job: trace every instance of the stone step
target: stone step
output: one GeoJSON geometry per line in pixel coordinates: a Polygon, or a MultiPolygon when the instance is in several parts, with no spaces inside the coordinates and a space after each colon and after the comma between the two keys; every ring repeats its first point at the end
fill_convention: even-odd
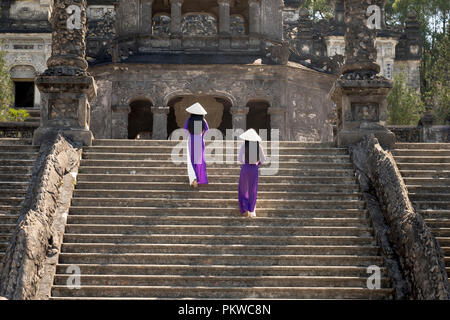
{"type": "Polygon", "coordinates": [[[397,160],[397,164],[400,170],[442,170],[449,171],[450,169],[450,163],[434,163],[428,162],[416,163],[398,162],[397,160]]]}
{"type": "MultiPolygon", "coordinates": [[[[285,287],[359,287],[363,288],[367,286],[367,277],[331,277],[323,276],[319,277],[301,276],[223,276],[219,275],[203,276],[196,276],[184,275],[181,277],[173,275],[81,275],[81,281],[84,286],[166,286],[209,287],[285,287]]],[[[66,285],[70,279],[71,275],[57,274],[55,277],[55,285],[62,286],[66,285]]],[[[390,280],[386,278],[382,278],[380,283],[382,288],[386,288],[390,286],[390,280]]]]}
{"type": "Polygon", "coordinates": [[[409,196],[412,202],[420,201],[428,201],[426,200],[435,201],[449,201],[450,203],[450,194],[448,193],[426,193],[424,190],[423,192],[413,193],[414,192],[409,192],[409,196]]]}
{"type": "Polygon", "coordinates": [[[450,237],[436,237],[436,238],[438,241],[441,247],[444,246],[450,246],[450,237]]]}
{"type": "Polygon", "coordinates": [[[437,177],[435,178],[427,178],[423,177],[421,178],[415,178],[406,177],[402,178],[404,179],[406,185],[417,186],[425,186],[436,185],[449,187],[450,185],[450,177],[446,178],[437,177]]]}
{"type": "Polygon", "coordinates": [[[276,288],[272,287],[254,287],[250,288],[236,287],[193,287],[157,286],[153,287],[149,286],[83,286],[77,290],[73,290],[64,285],[62,286],[53,286],[52,291],[52,297],[73,297],[75,296],[88,298],[95,297],[120,297],[129,299],[143,297],[152,297],[174,299],[174,298],[233,299],[251,298],[264,299],[331,299],[392,299],[393,289],[384,289],[372,290],[361,288],[349,288],[345,287],[337,288],[328,287],[324,288],[318,287],[280,287],[276,288]]]}
{"type": "Polygon", "coordinates": [[[258,217],[258,219],[243,219],[240,217],[222,217],[200,216],[139,216],[99,215],[95,216],[87,215],[75,215],[71,213],[68,217],[67,223],[72,224],[108,224],[129,225],[133,224],[138,225],[147,225],[168,223],[169,224],[219,225],[228,226],[317,226],[362,226],[367,225],[368,219],[348,218],[285,218],[274,218],[258,217]]]}
{"type": "Polygon", "coordinates": [[[0,214],[0,223],[1,225],[10,224],[16,224],[19,216],[18,215],[4,214],[0,214]]]}
{"type": "Polygon", "coordinates": [[[432,156],[427,154],[425,159],[424,159],[425,154],[421,156],[395,156],[395,160],[399,163],[407,163],[416,165],[420,164],[424,164],[425,161],[428,164],[449,164],[450,162],[450,156],[447,157],[443,156],[432,156]]]}
{"type": "MultiPolygon", "coordinates": [[[[98,264],[81,264],[79,267],[82,275],[86,275],[90,273],[97,275],[159,275],[164,273],[181,276],[190,275],[201,275],[208,276],[212,275],[233,276],[239,275],[244,276],[305,276],[321,277],[323,276],[346,277],[368,277],[367,268],[355,266],[259,266],[239,265],[233,266],[229,265],[225,266],[221,265],[157,265],[153,264],[147,265],[113,264],[104,265],[98,264]]],[[[72,265],[64,264],[58,264],[56,271],[58,275],[66,274],[68,269],[72,265]]],[[[382,276],[386,276],[387,270],[380,266],[380,272],[382,276]]]]}
{"type": "MultiPolygon", "coordinates": [[[[164,167],[162,168],[171,167],[177,168],[180,167],[186,168],[186,161],[178,162],[172,161],[171,159],[157,160],[83,160],[81,162],[82,167],[110,167],[114,168],[119,167],[134,167],[145,168],[164,167]]],[[[319,167],[324,167],[328,168],[335,165],[339,168],[343,166],[346,167],[351,163],[349,159],[341,159],[322,161],[325,159],[305,159],[305,161],[296,160],[282,161],[277,161],[277,168],[295,168],[300,166],[311,167],[315,164],[319,167]]],[[[240,164],[237,160],[232,163],[227,163],[222,161],[215,163],[211,161],[206,161],[207,168],[240,168],[240,164]]],[[[261,165],[260,168],[269,167],[273,167],[274,165],[272,161],[268,161],[261,165]]]]}
{"type": "MultiPolygon", "coordinates": [[[[71,206],[69,216],[76,215],[102,216],[106,215],[113,216],[117,215],[122,216],[142,216],[155,218],[156,217],[167,216],[176,217],[180,216],[185,217],[195,216],[202,217],[240,217],[240,213],[235,208],[231,209],[227,208],[209,208],[187,207],[182,210],[178,208],[146,207],[106,207],[84,206],[71,206]]],[[[367,210],[357,209],[303,209],[297,208],[291,209],[269,208],[258,209],[258,218],[266,217],[277,218],[348,218],[366,219],[369,216],[367,210]]]]}
{"type": "Polygon", "coordinates": [[[379,246],[321,246],[317,245],[313,246],[309,245],[304,246],[296,245],[291,246],[275,245],[249,245],[245,246],[239,245],[222,245],[200,244],[150,244],[152,243],[141,244],[91,243],[64,243],[62,251],[66,253],[118,253],[122,254],[131,253],[144,253],[193,254],[250,254],[276,255],[280,254],[287,255],[337,255],[341,254],[348,255],[366,255],[371,256],[379,254],[379,246]]]}
{"type": "Polygon", "coordinates": [[[407,185],[407,188],[410,193],[417,194],[423,193],[424,194],[434,194],[435,197],[439,197],[441,195],[446,193],[450,193],[450,185],[438,185],[439,181],[436,181],[434,185],[430,185],[426,186],[427,185],[407,185]]]}
{"type": "MultiPolygon", "coordinates": [[[[108,161],[108,163],[103,163],[108,160],[99,162],[95,160],[84,160],[89,163],[82,163],[82,168],[102,168],[106,169],[113,168],[113,169],[120,168],[134,168],[145,169],[149,168],[153,169],[156,168],[169,170],[174,169],[181,169],[187,172],[187,167],[185,161],[177,164],[171,161],[114,161],[108,161]]],[[[351,163],[349,162],[334,163],[326,162],[279,162],[275,164],[271,163],[266,163],[260,166],[260,170],[274,169],[285,170],[289,170],[301,168],[310,169],[318,169],[323,168],[328,169],[333,168],[340,169],[351,168],[351,163]]],[[[236,169],[240,170],[241,165],[236,162],[232,164],[228,164],[224,163],[220,164],[211,164],[207,162],[206,164],[208,171],[213,170],[221,170],[226,169],[231,170],[236,169]]]]}
{"type": "Polygon", "coordinates": [[[262,265],[266,266],[275,265],[302,265],[306,266],[325,265],[360,266],[367,267],[373,265],[383,266],[383,258],[379,256],[330,255],[245,255],[231,254],[225,255],[203,254],[124,254],[66,253],[62,252],[59,257],[59,263],[80,265],[85,263],[94,264],[116,264],[120,263],[131,264],[149,264],[153,263],[162,264],[178,264],[187,263],[195,265],[213,265],[217,264],[226,265],[262,265]]]}
{"type": "MultiPolygon", "coordinates": [[[[25,189],[6,189],[0,188],[1,196],[4,197],[25,197],[26,191],[25,189]]],[[[0,183],[1,185],[1,181],[0,183]]]]}
{"type": "MultiPolygon", "coordinates": [[[[147,168],[132,167],[80,167],[79,173],[88,174],[104,174],[108,175],[112,174],[147,175],[151,174],[164,175],[176,175],[185,174],[187,177],[187,168],[183,166],[184,167],[145,167],[147,168]]],[[[313,163],[310,168],[303,165],[299,165],[294,169],[280,169],[276,170],[276,175],[279,176],[289,175],[296,176],[309,176],[313,175],[330,176],[350,176],[353,174],[353,170],[348,170],[351,168],[349,165],[339,164],[339,169],[337,164],[333,164],[333,169],[329,169],[329,164],[326,164],[325,168],[321,168],[313,163]]],[[[207,169],[208,174],[217,175],[239,175],[240,171],[240,167],[230,168],[213,168],[215,167],[207,169]]],[[[266,168],[260,168],[260,174],[264,175],[266,168]]]]}
{"type": "Polygon", "coordinates": [[[404,181],[408,181],[408,178],[414,177],[415,178],[443,178],[447,179],[450,178],[450,170],[440,170],[436,169],[430,170],[420,170],[416,169],[412,170],[407,170],[400,168],[400,172],[402,176],[407,180],[404,181]]]}
{"type": "MultiPolygon", "coordinates": [[[[165,154],[169,159],[172,154],[183,159],[186,157],[183,156],[185,147],[159,146],[152,146],[150,147],[88,147],[84,148],[85,157],[90,157],[90,154],[97,154],[101,153],[108,154],[121,154],[117,157],[125,157],[129,158],[138,157],[151,158],[152,154],[165,154]]],[[[348,151],[336,149],[304,148],[281,147],[279,148],[265,148],[265,155],[269,158],[273,155],[279,156],[292,155],[341,155],[346,155],[348,158],[348,151]]],[[[221,154],[219,155],[227,154],[237,156],[240,150],[240,147],[228,148],[223,147],[222,151],[206,145],[206,154],[221,154]]]]}
{"type": "Polygon", "coordinates": [[[431,218],[440,219],[438,218],[446,219],[450,219],[450,210],[418,210],[417,212],[421,214],[424,218],[431,218]]]}
{"type": "Polygon", "coordinates": [[[430,229],[432,233],[433,233],[435,237],[450,237],[450,227],[434,227],[430,226],[430,229]]]}
{"type": "MultiPolygon", "coordinates": [[[[173,244],[207,244],[250,245],[369,245],[367,246],[375,245],[375,241],[372,236],[365,235],[353,236],[308,236],[304,235],[300,236],[292,236],[250,235],[240,234],[242,235],[222,234],[206,235],[200,234],[188,234],[186,235],[178,234],[93,234],[81,233],[75,234],[67,232],[64,235],[64,243],[116,243],[120,244],[133,243],[173,244]]],[[[444,237],[442,241],[447,241],[444,237]]]]}
{"type": "Polygon", "coordinates": [[[450,201],[421,201],[415,200],[414,202],[413,200],[413,205],[416,210],[450,210],[450,201]]]}
{"type": "MultiPolygon", "coordinates": [[[[183,141],[161,140],[138,140],[116,139],[93,139],[93,147],[104,146],[113,146],[118,147],[123,146],[127,147],[134,146],[141,146],[145,147],[154,146],[174,146],[178,145],[183,141]]],[[[334,148],[334,143],[330,142],[328,143],[324,143],[292,141],[278,141],[279,146],[286,146],[304,148],[325,149],[337,149],[346,151],[346,148],[334,148]]],[[[226,143],[230,143],[230,141],[224,140],[224,144],[226,143]]],[[[270,141],[266,143],[270,147],[271,143],[270,141]]],[[[235,139],[235,145],[237,142],[235,139]]],[[[209,142],[206,143],[209,144],[209,142]]]]}
{"type": "Polygon", "coordinates": [[[442,149],[450,149],[450,144],[448,143],[396,143],[395,145],[395,149],[413,149],[426,150],[433,149],[431,150],[442,149]]]}
{"type": "Polygon", "coordinates": [[[10,224],[4,223],[6,224],[0,224],[0,234],[10,234],[15,230],[16,224],[14,223],[8,223],[10,224]]]}
{"type": "Polygon", "coordinates": [[[426,224],[431,228],[450,228],[450,220],[444,219],[425,219],[426,224]]]}
{"type": "Polygon", "coordinates": [[[17,206],[1,205],[0,203],[0,214],[13,215],[19,215],[21,211],[21,206],[17,206]]]}
{"type": "MultiPolygon", "coordinates": [[[[140,174],[110,174],[106,175],[102,174],[87,174],[79,173],[76,180],[80,183],[90,182],[97,183],[101,183],[105,182],[114,183],[118,182],[139,183],[166,182],[164,183],[181,182],[187,184],[189,180],[188,181],[187,171],[180,174],[161,175],[153,174],[144,175],[140,174]]],[[[285,184],[318,183],[335,184],[339,183],[352,184],[356,184],[355,178],[349,174],[349,171],[344,171],[341,175],[331,176],[327,176],[327,172],[318,171],[313,173],[317,176],[306,175],[302,176],[283,176],[279,175],[273,176],[259,176],[259,184],[270,183],[278,183],[282,182],[285,184]]],[[[210,184],[217,183],[236,183],[239,179],[239,173],[237,172],[233,175],[215,175],[208,172],[208,179],[210,184]]]]}
{"type": "Polygon", "coordinates": [[[0,183],[7,182],[29,182],[31,175],[31,174],[11,174],[1,173],[0,171],[0,183]]]}
{"type": "MultiPolygon", "coordinates": [[[[168,203],[167,198],[155,198],[151,199],[139,198],[125,198],[121,199],[115,198],[80,198],[74,197],[71,203],[75,206],[86,206],[115,207],[119,206],[126,207],[156,207],[165,208],[169,207],[181,210],[185,207],[194,207],[210,208],[219,207],[238,210],[238,204],[236,196],[227,200],[207,199],[196,199],[192,201],[184,199],[172,199],[168,203]]],[[[257,208],[272,208],[274,207],[282,209],[287,208],[294,208],[301,209],[305,208],[318,209],[328,209],[332,210],[339,209],[364,209],[366,203],[361,200],[273,200],[259,199],[257,203],[257,208]]],[[[3,204],[10,204],[17,205],[24,199],[17,200],[11,199],[3,204]]],[[[425,209],[430,208],[427,204],[425,209]]]]}
{"type": "Polygon", "coordinates": [[[0,154],[3,154],[4,152],[21,153],[26,152],[28,153],[29,152],[37,154],[40,148],[39,146],[27,145],[22,145],[16,144],[6,145],[0,144],[0,154]]]}
{"type": "Polygon", "coordinates": [[[34,164],[35,160],[33,159],[0,159],[0,166],[5,166],[9,167],[18,166],[25,166],[27,167],[34,166],[34,164]]]}
{"type": "MultiPolygon", "coordinates": [[[[75,189],[74,195],[77,199],[82,198],[115,198],[115,200],[126,199],[152,199],[156,198],[171,199],[185,199],[191,203],[198,199],[228,199],[237,200],[237,190],[231,191],[220,190],[217,188],[214,190],[196,190],[191,188],[190,190],[175,190],[171,189],[163,190],[110,190],[88,189],[75,189]]],[[[352,200],[359,200],[362,194],[358,192],[327,192],[323,191],[319,192],[274,191],[258,191],[258,200],[289,200],[291,199],[306,200],[318,199],[323,200],[343,199],[352,200]]]]}
{"type": "Polygon", "coordinates": [[[23,160],[34,160],[37,158],[38,154],[39,153],[25,152],[7,152],[0,150],[0,159],[5,160],[14,160],[18,159],[23,160]]]}
{"type": "MultiPolygon", "coordinates": [[[[9,233],[0,233],[0,242],[4,242],[9,243],[12,233],[7,232],[9,233]]],[[[1,257],[0,260],[1,262],[1,257]]]]}
{"type": "Polygon", "coordinates": [[[7,242],[0,241],[0,251],[3,255],[4,253],[5,252],[7,248],[9,243],[7,242]]]}
{"type": "Polygon", "coordinates": [[[0,190],[2,190],[1,192],[3,192],[3,190],[12,189],[17,190],[27,190],[28,186],[28,182],[18,182],[10,181],[12,182],[5,181],[1,181],[0,179],[0,190]]]}
{"type": "Polygon", "coordinates": [[[450,156],[450,150],[448,149],[427,149],[429,150],[421,149],[394,149],[392,153],[396,159],[399,156],[417,156],[421,157],[425,156],[438,157],[442,156],[446,157],[450,156]]]}
{"type": "Polygon", "coordinates": [[[0,169],[0,174],[31,174],[34,168],[33,166],[20,166],[22,167],[14,166],[1,166],[0,169]]]}
{"type": "Polygon", "coordinates": [[[343,227],[331,226],[257,226],[249,225],[235,226],[213,225],[170,225],[166,224],[162,225],[125,225],[103,224],[66,224],[66,232],[70,233],[89,234],[146,234],[150,233],[155,234],[182,234],[187,235],[191,234],[204,235],[219,235],[223,234],[232,235],[251,235],[296,236],[302,235],[319,236],[350,236],[371,235],[372,228],[361,226],[347,226],[343,227]]]}
{"type": "Polygon", "coordinates": [[[0,205],[6,205],[19,206],[23,203],[24,197],[6,197],[0,196],[0,205]]]}
{"type": "MultiPolygon", "coordinates": [[[[82,158],[83,162],[97,161],[99,162],[110,161],[119,162],[130,161],[132,162],[156,160],[163,161],[185,161],[187,155],[181,154],[183,153],[173,155],[169,153],[116,153],[94,152],[84,152],[82,158]]],[[[283,162],[309,162],[313,161],[332,162],[350,162],[350,157],[346,154],[292,154],[280,155],[276,154],[272,155],[266,154],[266,162],[271,162],[272,159],[283,162]]],[[[238,163],[238,155],[236,154],[231,155],[221,154],[211,154],[207,152],[205,156],[207,164],[216,162],[221,163],[231,162],[238,163]]]]}
{"type": "MultiPolygon", "coordinates": [[[[169,184],[158,182],[100,182],[102,183],[92,182],[78,181],[76,188],[79,190],[89,189],[94,190],[159,190],[170,188],[172,190],[190,190],[190,186],[186,182],[186,177],[184,177],[184,182],[171,182],[169,184]]],[[[319,191],[345,192],[359,191],[359,186],[355,183],[324,184],[320,183],[311,184],[303,183],[294,184],[284,183],[278,183],[258,183],[258,191],[312,191],[310,192],[319,191]]],[[[238,179],[233,183],[211,183],[207,185],[201,185],[201,191],[211,191],[216,190],[233,191],[238,190],[238,179]]]]}
{"type": "Polygon", "coordinates": [[[0,146],[17,145],[22,145],[20,146],[27,145],[32,145],[32,139],[13,138],[0,138],[0,146]]]}

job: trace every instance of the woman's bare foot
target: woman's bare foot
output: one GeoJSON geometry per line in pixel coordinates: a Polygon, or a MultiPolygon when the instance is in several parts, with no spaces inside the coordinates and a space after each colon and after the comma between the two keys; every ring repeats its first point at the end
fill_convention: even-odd
{"type": "Polygon", "coordinates": [[[198,188],[198,184],[197,180],[194,180],[192,185],[194,188],[198,188]]]}
{"type": "Polygon", "coordinates": [[[248,217],[248,211],[243,212],[245,213],[241,213],[241,216],[244,217],[248,217]]]}
{"type": "Polygon", "coordinates": [[[254,212],[248,212],[248,216],[249,218],[253,218],[256,217],[256,213],[254,212]]]}

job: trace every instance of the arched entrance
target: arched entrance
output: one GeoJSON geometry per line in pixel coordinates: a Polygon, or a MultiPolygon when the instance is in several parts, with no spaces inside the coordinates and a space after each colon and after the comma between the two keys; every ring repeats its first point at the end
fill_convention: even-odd
{"type": "Polygon", "coordinates": [[[208,122],[210,128],[219,129],[225,137],[226,129],[232,129],[232,119],[230,111],[232,105],[231,102],[224,98],[212,96],[179,96],[169,101],[168,105],[170,109],[168,116],[167,128],[169,136],[175,129],[182,128],[189,114],[184,110],[198,101],[205,108],[208,113],[205,118],[208,122]]]}
{"type": "Polygon", "coordinates": [[[153,123],[153,115],[151,111],[152,102],[146,99],[137,99],[130,103],[130,112],[128,115],[128,139],[135,139],[137,138],[142,139],[151,139],[152,135],[153,123]]]}
{"type": "Polygon", "coordinates": [[[270,116],[268,112],[270,105],[268,102],[261,100],[252,100],[247,103],[247,107],[250,109],[247,115],[246,127],[247,129],[254,128],[258,133],[260,129],[267,129],[267,139],[270,140],[270,133],[271,125],[270,116]]]}

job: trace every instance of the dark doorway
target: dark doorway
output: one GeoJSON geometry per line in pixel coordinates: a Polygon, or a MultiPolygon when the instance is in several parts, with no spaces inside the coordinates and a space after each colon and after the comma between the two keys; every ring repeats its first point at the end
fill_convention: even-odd
{"type": "Polygon", "coordinates": [[[226,130],[228,129],[232,129],[232,120],[231,109],[232,105],[227,99],[219,98],[215,98],[216,100],[224,106],[222,121],[219,127],[217,128],[222,132],[224,139],[226,136],[226,130]]]}
{"type": "Polygon", "coordinates": [[[263,101],[251,101],[247,103],[247,107],[249,107],[249,111],[247,117],[246,125],[247,129],[254,128],[258,133],[260,129],[267,129],[267,139],[270,140],[270,131],[271,127],[270,122],[270,116],[268,113],[268,108],[271,106],[267,102],[263,101]]]}
{"type": "Polygon", "coordinates": [[[136,139],[137,135],[140,134],[146,139],[152,135],[153,123],[153,115],[151,109],[152,103],[146,100],[136,100],[130,104],[131,111],[128,116],[128,139],[136,139]]]}
{"type": "Polygon", "coordinates": [[[15,108],[33,108],[34,106],[34,86],[35,88],[34,82],[24,81],[14,81],[15,95],[15,108]]]}

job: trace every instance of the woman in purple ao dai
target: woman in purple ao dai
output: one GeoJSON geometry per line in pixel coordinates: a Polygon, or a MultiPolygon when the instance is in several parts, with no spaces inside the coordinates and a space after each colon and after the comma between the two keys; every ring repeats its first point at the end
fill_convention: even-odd
{"type": "Polygon", "coordinates": [[[185,122],[184,128],[189,133],[189,137],[187,145],[187,166],[190,185],[197,189],[199,184],[208,184],[208,179],[207,175],[205,157],[204,158],[205,148],[204,135],[209,129],[208,125],[204,117],[207,113],[205,109],[198,102],[185,110],[192,115],[185,122]]]}
{"type": "Polygon", "coordinates": [[[240,136],[245,142],[240,149],[238,160],[242,164],[240,174],[238,190],[238,198],[241,215],[246,215],[249,217],[256,217],[255,209],[258,189],[259,167],[265,160],[264,151],[260,145],[261,139],[254,129],[249,129],[240,136]]]}

